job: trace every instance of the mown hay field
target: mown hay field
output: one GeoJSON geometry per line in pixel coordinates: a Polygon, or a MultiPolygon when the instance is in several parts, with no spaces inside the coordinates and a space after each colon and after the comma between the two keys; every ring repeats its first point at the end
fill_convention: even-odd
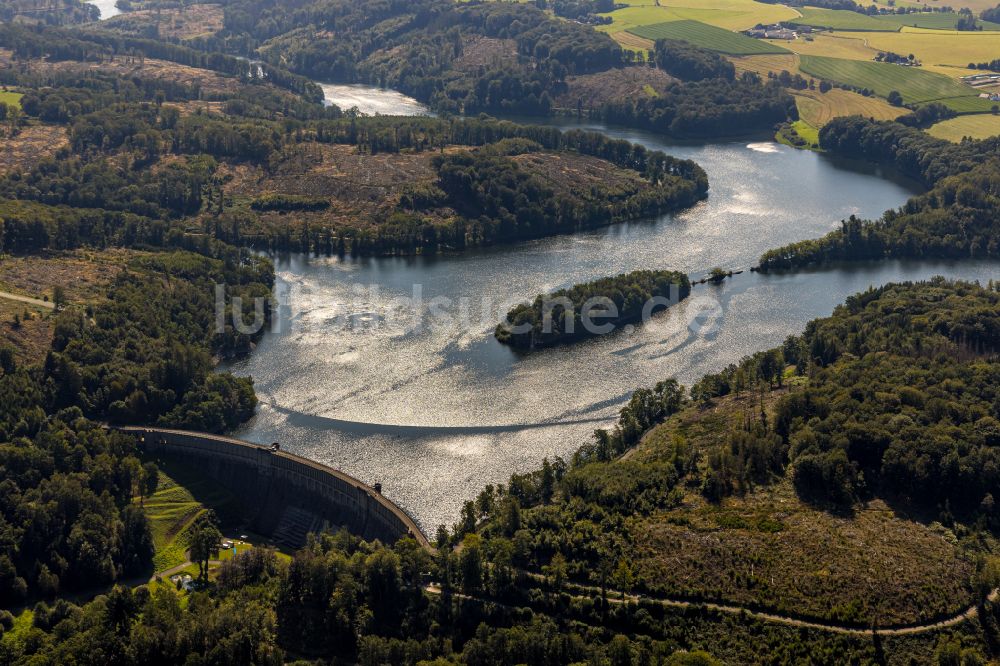
{"type": "MultiPolygon", "coordinates": [[[[896,24],[901,27],[913,27],[934,30],[954,30],[960,17],[957,13],[949,12],[923,12],[903,15],[885,16],[878,17],[880,21],[896,24]]],[[[995,31],[1000,30],[1000,24],[984,21],[977,19],[978,25],[985,31],[995,31]]],[[[967,6],[964,2],[961,6],[967,6]]]]}
{"type": "Polygon", "coordinates": [[[872,61],[877,54],[877,50],[870,48],[866,43],[866,35],[855,32],[848,32],[844,33],[819,33],[814,35],[808,40],[801,38],[791,42],[784,41],[768,40],[801,55],[814,55],[855,60],[872,61]]]}
{"type": "Polygon", "coordinates": [[[859,115],[877,120],[892,120],[908,112],[907,109],[892,106],[882,99],[875,97],[866,97],[856,93],[835,88],[825,93],[814,90],[793,91],[800,117],[814,127],[820,128],[834,118],[853,115],[859,115]]]}
{"type": "Polygon", "coordinates": [[[767,73],[772,72],[777,74],[783,71],[787,71],[791,74],[801,74],[799,67],[799,56],[790,52],[785,54],[768,54],[745,56],[735,56],[729,58],[736,68],[737,76],[747,71],[756,73],[763,78],[767,78],[767,73]]]}

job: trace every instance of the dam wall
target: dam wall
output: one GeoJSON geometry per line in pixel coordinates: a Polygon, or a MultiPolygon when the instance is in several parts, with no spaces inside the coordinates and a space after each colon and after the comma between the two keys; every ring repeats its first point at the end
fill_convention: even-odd
{"type": "Polygon", "coordinates": [[[424,548],[431,549],[429,541],[414,522],[405,512],[375,489],[340,471],[296,455],[224,436],[170,429],[139,427],[118,427],[119,431],[136,436],[140,448],[151,455],[169,458],[195,468],[227,489],[242,501],[250,529],[289,547],[296,548],[304,544],[307,532],[343,527],[367,540],[377,539],[385,543],[393,543],[402,537],[411,536],[424,548]]]}

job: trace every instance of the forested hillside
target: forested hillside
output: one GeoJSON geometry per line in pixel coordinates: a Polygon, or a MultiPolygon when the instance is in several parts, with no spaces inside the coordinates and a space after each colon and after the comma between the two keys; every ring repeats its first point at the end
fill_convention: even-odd
{"type": "Polygon", "coordinates": [[[890,258],[996,258],[1000,252],[1000,172],[999,138],[955,144],[930,137],[922,131],[893,122],[877,122],[856,117],[834,119],[821,130],[819,139],[823,148],[835,153],[894,165],[899,171],[928,185],[930,191],[910,199],[900,210],[887,210],[879,220],[869,221],[853,217],[842,222],[841,228],[819,239],[804,241],[769,251],[761,257],[760,270],[781,270],[840,261],[875,260],[890,258]]]}
{"type": "MultiPolygon", "coordinates": [[[[548,114],[552,112],[587,113],[616,122],[625,122],[682,137],[715,136],[723,132],[766,130],[796,114],[793,100],[777,86],[764,85],[758,80],[735,82],[731,72],[702,72],[691,81],[711,75],[713,88],[692,83],[682,70],[675,70],[681,81],[662,82],[641,95],[639,108],[631,108],[633,97],[615,93],[636,68],[659,67],[671,73],[670,57],[656,56],[647,63],[645,53],[621,49],[610,37],[578,23],[557,19],[531,5],[498,3],[453,3],[448,0],[356,4],[342,0],[276,5],[258,0],[227,3],[223,30],[210,39],[193,42],[204,48],[243,53],[322,81],[368,83],[397,89],[424,102],[440,113],[548,114]],[[576,99],[570,108],[560,108],[559,99],[576,99]],[[593,90],[584,102],[577,89],[593,90]],[[589,87],[589,78],[605,83],[589,87]]],[[[707,51],[686,46],[684,51],[695,58],[712,57],[707,51]]]]}
{"type": "MultiPolygon", "coordinates": [[[[42,315],[32,306],[4,314],[3,331],[16,341],[36,330],[33,348],[1,343],[0,466],[5,490],[0,505],[0,598],[7,609],[42,598],[102,588],[117,580],[148,577],[153,552],[146,516],[135,500],[145,492],[154,472],[140,464],[133,442],[103,429],[107,423],[157,423],[220,432],[251,417],[256,403],[252,380],[214,371],[217,359],[248,353],[263,330],[242,334],[232,324],[233,297],[243,298],[242,315],[253,310],[255,298],[269,299],[274,278],[270,262],[176,222],[199,210],[209,196],[214,157],[268,148],[249,124],[214,122],[184,106],[201,96],[196,84],[163,79],[165,64],[123,80],[108,71],[81,72],[58,67],[65,57],[118,65],[139,56],[113,55],[122,45],[90,40],[62,40],[63,31],[2,25],[0,39],[19,64],[0,67],[2,84],[19,90],[13,105],[5,103],[0,169],[0,262],[14,262],[51,292],[52,313],[42,315]],[[220,302],[224,326],[218,328],[215,284],[226,286],[220,302]],[[36,150],[21,147],[36,136],[51,137],[36,150]],[[85,290],[63,280],[63,274],[90,284],[85,290]],[[164,155],[176,151],[177,160],[157,165],[164,155]]],[[[233,101],[252,97],[259,105],[280,104],[294,94],[271,83],[253,83],[237,74],[225,83],[233,101]],[[250,87],[260,87],[262,94],[248,95],[250,87]]],[[[219,82],[217,71],[174,64],[173,73],[196,71],[203,81],[219,82]]],[[[163,44],[163,55],[188,53],[163,44]]],[[[223,70],[236,59],[216,62],[223,70]]]]}
{"type": "Polygon", "coordinates": [[[359,255],[433,253],[568,232],[684,208],[706,196],[708,179],[698,165],[595,133],[526,126],[491,119],[345,118],[339,109],[305,102],[293,75],[282,88],[269,73],[262,78],[241,67],[230,73],[230,59],[188,62],[185,52],[164,55],[182,60],[135,63],[125,84],[118,83],[114,67],[134,56],[122,56],[102,41],[80,43],[99,68],[85,73],[59,59],[60,69],[32,54],[48,51],[53,34],[8,28],[7,35],[28,63],[0,71],[0,81],[25,90],[8,132],[13,140],[37,127],[65,127],[67,146],[0,174],[0,205],[6,220],[2,246],[15,253],[111,244],[204,248],[213,240],[261,248],[359,255]],[[491,179],[496,188],[482,189],[483,179],[491,179]],[[37,87],[42,79],[58,86],[37,87]],[[329,175],[351,171],[353,178],[329,175]]]}

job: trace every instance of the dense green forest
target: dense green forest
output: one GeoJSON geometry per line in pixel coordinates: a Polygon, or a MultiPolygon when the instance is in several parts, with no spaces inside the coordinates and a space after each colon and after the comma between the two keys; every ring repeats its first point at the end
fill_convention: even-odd
{"type": "Polygon", "coordinates": [[[653,55],[655,64],[673,76],[686,81],[698,81],[706,79],[720,79],[733,80],[735,76],[735,67],[732,62],[717,53],[696,47],[687,42],[667,39],[660,39],[655,42],[653,55]]]}
{"type": "Polygon", "coordinates": [[[0,544],[0,595],[6,607],[32,596],[45,596],[103,585],[120,577],[147,572],[152,553],[144,514],[130,502],[140,486],[141,472],[132,440],[105,432],[97,422],[154,423],[219,432],[234,427],[252,415],[256,402],[251,380],[213,371],[212,355],[245,353],[250,350],[251,336],[236,332],[230,324],[216,333],[214,283],[229,284],[226,315],[232,313],[232,296],[242,296],[252,309],[254,296],[269,297],[273,279],[271,262],[229,254],[224,260],[179,252],[139,256],[119,273],[108,290],[106,302],[95,308],[66,307],[57,315],[52,346],[41,364],[20,364],[5,345],[0,345],[3,362],[0,391],[5,408],[0,419],[0,464],[5,471],[0,544]]]}
{"type": "Polygon", "coordinates": [[[933,138],[917,129],[892,122],[877,122],[856,117],[833,120],[820,131],[820,143],[824,149],[839,154],[892,164],[903,173],[930,185],[929,191],[911,199],[899,209],[886,211],[879,220],[867,221],[853,217],[843,221],[840,228],[819,239],[800,242],[766,252],[760,259],[760,270],[781,270],[840,261],[871,260],[890,258],[996,258],[1000,252],[1000,230],[996,223],[1000,216],[1000,163],[997,159],[1000,138],[954,144],[933,138]]]}
{"type": "Polygon", "coordinates": [[[495,329],[495,337],[502,343],[521,348],[534,348],[569,342],[616,329],[622,324],[641,321],[655,312],[686,298],[690,292],[690,281],[685,274],[674,271],[655,271],[642,270],[596,280],[546,294],[539,294],[532,302],[516,306],[507,313],[504,321],[495,329]]]}

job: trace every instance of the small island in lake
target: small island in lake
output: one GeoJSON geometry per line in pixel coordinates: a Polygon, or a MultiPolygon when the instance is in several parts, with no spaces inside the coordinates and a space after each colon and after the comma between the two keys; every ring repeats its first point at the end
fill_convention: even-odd
{"type": "Polygon", "coordinates": [[[536,348],[571,342],[613,331],[620,325],[644,320],[654,313],[679,302],[690,294],[690,281],[685,274],[674,271],[637,270],[633,272],[580,284],[548,294],[540,294],[530,303],[520,304],[509,311],[504,320],[496,328],[494,334],[499,342],[520,348],[536,348]]]}

